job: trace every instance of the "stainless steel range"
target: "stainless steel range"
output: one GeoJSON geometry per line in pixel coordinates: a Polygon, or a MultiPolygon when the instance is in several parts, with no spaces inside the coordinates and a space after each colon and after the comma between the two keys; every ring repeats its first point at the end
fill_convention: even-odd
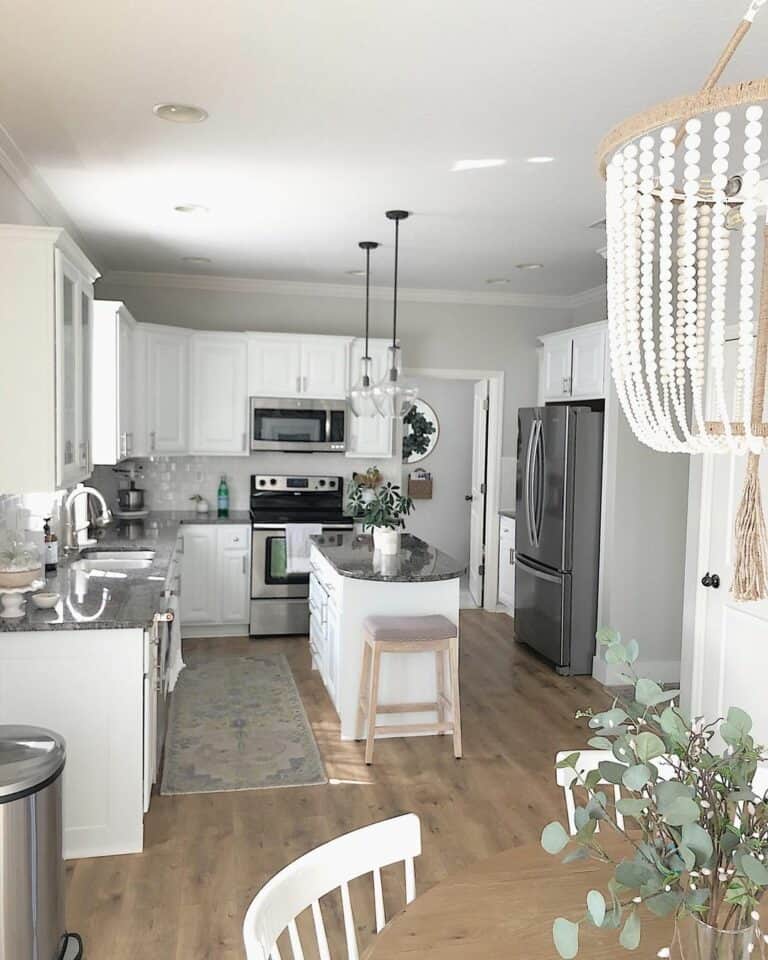
{"type": "Polygon", "coordinates": [[[286,564],[286,526],[294,523],[321,524],[324,534],[353,529],[353,521],[343,513],[343,478],[323,476],[287,476],[251,475],[252,560],[251,583],[250,634],[256,636],[307,634],[309,627],[309,574],[288,574],[286,564]]]}

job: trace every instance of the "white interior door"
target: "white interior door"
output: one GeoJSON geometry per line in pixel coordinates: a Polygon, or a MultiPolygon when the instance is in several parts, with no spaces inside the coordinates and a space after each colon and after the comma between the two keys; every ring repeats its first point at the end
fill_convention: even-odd
{"type": "MultiPolygon", "coordinates": [[[[709,537],[700,550],[700,569],[696,570],[697,612],[694,644],[691,713],[712,720],[725,714],[729,706],[739,705],[753,716],[754,735],[757,742],[768,741],[768,704],[761,684],[755,680],[768,675],[768,601],[736,602],[730,592],[734,557],[734,523],[741,497],[747,457],[711,454],[705,457],[700,520],[701,534],[709,537]],[[706,573],[719,576],[719,588],[701,585],[706,573]]],[[[737,358],[738,345],[734,339],[726,344],[726,386],[732,387],[737,358]]],[[[761,458],[760,480],[764,504],[768,481],[768,457],[761,458]]]]}
{"type": "Polygon", "coordinates": [[[483,606],[484,568],[485,564],[485,510],[488,402],[488,381],[482,380],[475,383],[474,398],[472,464],[469,588],[471,596],[479,608],[483,606]]]}

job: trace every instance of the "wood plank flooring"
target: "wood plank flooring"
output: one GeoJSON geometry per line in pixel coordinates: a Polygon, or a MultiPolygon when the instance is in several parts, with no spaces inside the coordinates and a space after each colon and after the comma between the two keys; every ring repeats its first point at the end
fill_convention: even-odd
{"type": "MultiPolygon", "coordinates": [[[[145,822],[145,851],[141,854],[73,861],[67,864],[67,916],[69,929],[82,933],[89,960],[242,960],[241,922],[248,903],[266,880],[290,860],[336,835],[380,819],[411,811],[422,817],[423,853],[416,866],[417,892],[473,862],[518,844],[537,841],[543,824],[562,814],[562,797],[553,782],[553,754],[558,750],[586,745],[584,722],[573,719],[577,708],[605,705],[606,694],[592,678],[561,678],[513,640],[512,622],[506,615],[475,610],[462,612],[461,671],[464,760],[454,760],[449,736],[378,741],[373,767],[363,764],[363,743],[342,743],[338,738],[338,719],[318,677],[311,669],[306,639],[257,640],[260,650],[282,651],[288,656],[325,762],[330,783],[321,786],[172,797],[155,796],[145,822]]],[[[369,943],[373,923],[366,883],[361,880],[353,888],[361,950],[369,943]]],[[[195,646],[220,657],[253,649],[252,640],[194,640],[195,646]]],[[[388,911],[403,905],[399,871],[384,878],[388,911]]],[[[339,906],[333,901],[324,905],[334,945],[341,929],[339,906]]]]}

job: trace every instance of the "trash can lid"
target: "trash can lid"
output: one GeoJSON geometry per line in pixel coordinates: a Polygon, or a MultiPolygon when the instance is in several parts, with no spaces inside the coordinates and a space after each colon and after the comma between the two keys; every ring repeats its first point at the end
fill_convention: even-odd
{"type": "Polygon", "coordinates": [[[38,727],[19,725],[0,725],[0,803],[5,803],[40,789],[60,773],[65,763],[65,743],[61,736],[52,731],[38,727]]]}

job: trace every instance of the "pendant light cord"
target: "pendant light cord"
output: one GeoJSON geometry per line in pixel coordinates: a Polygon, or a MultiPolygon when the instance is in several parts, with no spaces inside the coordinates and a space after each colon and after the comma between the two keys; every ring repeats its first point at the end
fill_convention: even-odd
{"type": "Polygon", "coordinates": [[[369,350],[369,307],[370,285],[370,246],[365,249],[366,257],[366,282],[365,305],[365,359],[370,361],[369,350]]]}
{"type": "Polygon", "coordinates": [[[394,266],[393,301],[393,348],[397,350],[396,338],[397,340],[397,317],[398,295],[398,277],[399,255],[399,220],[395,219],[395,243],[394,266]]]}

